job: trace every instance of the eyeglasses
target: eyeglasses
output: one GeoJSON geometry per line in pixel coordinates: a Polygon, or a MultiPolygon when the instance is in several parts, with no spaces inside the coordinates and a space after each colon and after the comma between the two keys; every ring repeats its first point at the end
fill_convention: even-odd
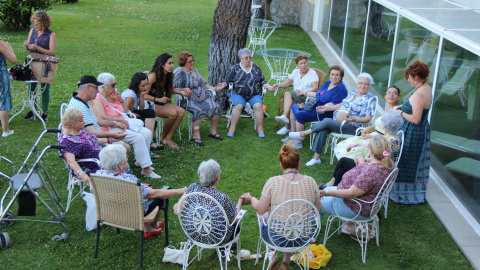
{"type": "Polygon", "coordinates": [[[97,85],[93,85],[89,84],[88,86],[94,88],[96,90],[98,90],[98,86],[97,85]]]}
{"type": "Polygon", "coordinates": [[[195,63],[193,62],[196,60],[193,59],[189,61],[186,62],[189,64],[195,63]]]}
{"type": "Polygon", "coordinates": [[[250,56],[245,56],[244,59],[252,59],[252,57],[250,56]]]}
{"type": "Polygon", "coordinates": [[[37,21],[31,21],[31,24],[34,25],[38,25],[41,23],[37,21]]]}
{"type": "Polygon", "coordinates": [[[115,83],[113,84],[109,85],[114,88],[116,87],[117,83],[115,83]]]}
{"type": "Polygon", "coordinates": [[[361,82],[357,83],[359,85],[365,86],[369,86],[372,84],[368,83],[359,83],[361,82]]]}
{"type": "Polygon", "coordinates": [[[399,94],[395,91],[388,91],[384,94],[387,95],[397,95],[399,94]]]}

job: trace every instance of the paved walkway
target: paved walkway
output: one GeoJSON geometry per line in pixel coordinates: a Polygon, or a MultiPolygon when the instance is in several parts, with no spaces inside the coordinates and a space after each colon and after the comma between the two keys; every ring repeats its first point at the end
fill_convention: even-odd
{"type": "MultiPolygon", "coordinates": [[[[434,179],[430,178],[426,196],[426,200],[433,211],[463,253],[475,269],[480,269],[480,232],[476,232],[448,197],[442,187],[434,179]]],[[[309,32],[309,34],[329,66],[336,64],[342,65],[339,58],[334,54],[331,51],[322,38],[320,38],[316,32],[309,32]]],[[[344,82],[347,82],[350,86],[350,90],[354,89],[355,85],[356,74],[348,70],[345,70],[344,82]]],[[[378,113],[383,114],[383,108],[376,111],[378,113]]]]}

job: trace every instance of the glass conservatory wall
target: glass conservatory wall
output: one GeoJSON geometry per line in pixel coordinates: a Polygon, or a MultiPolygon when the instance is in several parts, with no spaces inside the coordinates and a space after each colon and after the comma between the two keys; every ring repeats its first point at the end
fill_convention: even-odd
{"type": "Polygon", "coordinates": [[[445,39],[441,57],[440,66],[434,98],[431,121],[431,141],[432,167],[456,195],[458,199],[462,202],[476,220],[480,221],[480,176],[479,172],[480,164],[480,101],[479,80],[480,60],[479,56],[464,49],[445,39]]]}
{"type": "Polygon", "coordinates": [[[329,33],[329,43],[338,55],[342,55],[342,50],[344,35],[346,14],[347,10],[347,4],[348,0],[332,0],[331,3],[332,7],[331,12],[331,17],[329,33]]]}

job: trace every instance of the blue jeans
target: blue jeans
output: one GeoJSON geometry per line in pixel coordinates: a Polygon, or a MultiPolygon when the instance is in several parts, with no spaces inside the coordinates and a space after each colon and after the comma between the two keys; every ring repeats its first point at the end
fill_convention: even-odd
{"type": "MultiPolygon", "coordinates": [[[[368,218],[358,215],[346,205],[345,204],[343,199],[339,198],[335,198],[335,200],[334,201],[332,196],[326,196],[321,198],[321,202],[323,206],[322,211],[321,209],[320,215],[321,219],[325,214],[335,214],[344,217],[352,219],[355,218],[355,220],[364,220],[368,219],[368,218]],[[335,210],[334,208],[335,205],[335,210]]],[[[333,186],[325,188],[325,190],[337,190],[337,186],[333,186]]]]}

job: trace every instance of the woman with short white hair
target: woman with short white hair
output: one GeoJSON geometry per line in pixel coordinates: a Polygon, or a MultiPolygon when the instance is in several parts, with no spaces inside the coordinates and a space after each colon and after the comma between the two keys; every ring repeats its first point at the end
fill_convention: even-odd
{"type": "Polygon", "coordinates": [[[267,83],[260,69],[256,64],[252,62],[252,58],[251,51],[247,48],[243,48],[238,51],[240,62],[231,66],[230,70],[225,78],[224,82],[218,84],[217,87],[218,91],[226,87],[231,83],[233,84],[233,89],[230,97],[233,103],[234,108],[231,117],[231,121],[229,131],[227,134],[228,137],[233,137],[235,133],[237,123],[241,113],[247,102],[251,105],[254,111],[256,121],[258,130],[258,136],[261,138],[265,137],[263,126],[263,121],[262,92],[264,87],[271,91],[275,90],[272,86],[267,83]]]}
{"type": "MultiPolygon", "coordinates": [[[[126,173],[128,160],[126,153],[126,149],[122,146],[118,144],[111,144],[102,149],[99,154],[100,162],[103,169],[97,171],[96,174],[103,175],[125,179],[131,181],[138,181],[137,177],[132,174],[126,173]]],[[[183,194],[186,188],[165,190],[161,189],[154,189],[142,183],[141,188],[143,199],[143,204],[144,216],[146,216],[152,212],[157,206],[163,207],[164,203],[164,199],[183,194]]],[[[146,222],[144,226],[144,238],[147,239],[162,232],[163,222],[158,222],[160,211],[159,211],[155,218],[150,222],[146,222]]]]}
{"type": "MultiPolygon", "coordinates": [[[[181,201],[184,196],[189,193],[195,192],[199,192],[204,193],[211,196],[218,201],[223,208],[230,222],[234,221],[235,217],[240,210],[244,199],[239,199],[236,206],[230,198],[226,194],[219,192],[216,188],[219,182],[221,172],[220,165],[214,159],[209,159],[209,160],[201,162],[197,171],[197,175],[199,179],[199,182],[193,183],[185,190],[185,193],[179,201],[181,201]]],[[[227,234],[224,240],[221,244],[231,241],[234,234],[235,226],[230,226],[227,234]]],[[[174,213],[179,216],[178,206],[178,202],[174,207],[174,213]]],[[[184,210],[184,205],[182,205],[180,210],[184,210]]]]}
{"type": "Polygon", "coordinates": [[[101,73],[98,77],[98,81],[104,83],[98,87],[100,92],[95,99],[92,101],[93,109],[98,119],[113,121],[114,126],[108,127],[100,127],[104,131],[118,131],[122,130],[127,134],[123,140],[125,142],[132,144],[134,151],[136,161],[135,165],[142,168],[141,174],[148,177],[160,180],[161,176],[153,172],[151,167],[152,163],[151,158],[159,158],[159,155],[150,155],[149,153],[150,143],[152,139],[152,132],[148,129],[144,127],[141,127],[137,130],[132,130],[133,127],[129,127],[129,123],[122,115],[122,113],[128,112],[127,104],[120,94],[116,89],[116,81],[114,76],[109,73],[101,73]],[[122,123],[121,129],[115,127],[116,122],[122,123]]]}

